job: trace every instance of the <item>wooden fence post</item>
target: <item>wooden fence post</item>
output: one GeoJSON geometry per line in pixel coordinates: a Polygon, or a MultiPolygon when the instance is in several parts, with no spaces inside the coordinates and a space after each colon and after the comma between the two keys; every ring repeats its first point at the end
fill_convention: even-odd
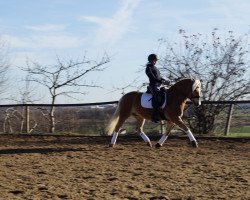
{"type": "Polygon", "coordinates": [[[230,128],[232,116],[234,105],[235,104],[230,104],[229,111],[227,117],[226,125],[224,134],[226,135],[224,136],[227,136],[230,130],[230,128]]]}
{"type": "Polygon", "coordinates": [[[29,108],[30,107],[26,105],[25,108],[26,113],[25,111],[26,117],[26,133],[29,133],[30,129],[30,123],[29,125],[30,119],[29,108]]]}

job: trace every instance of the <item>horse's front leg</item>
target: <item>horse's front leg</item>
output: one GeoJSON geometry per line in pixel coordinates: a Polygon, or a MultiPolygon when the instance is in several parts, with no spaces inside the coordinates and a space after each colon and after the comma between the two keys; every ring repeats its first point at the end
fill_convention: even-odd
{"type": "Polygon", "coordinates": [[[188,137],[190,141],[192,146],[197,148],[198,147],[198,143],[192,133],[190,129],[186,126],[181,118],[182,117],[176,117],[178,118],[174,119],[174,123],[180,127],[180,128],[184,130],[188,137]]]}
{"type": "Polygon", "coordinates": [[[166,140],[168,137],[171,131],[175,124],[173,122],[169,121],[166,128],[166,133],[162,135],[162,136],[155,146],[156,148],[160,148],[166,140]]]}
{"type": "Polygon", "coordinates": [[[139,116],[135,116],[135,117],[137,120],[137,126],[136,130],[140,135],[144,141],[145,142],[146,142],[148,146],[152,147],[151,141],[150,140],[146,134],[144,133],[143,128],[143,127],[145,123],[145,119],[139,116]]]}

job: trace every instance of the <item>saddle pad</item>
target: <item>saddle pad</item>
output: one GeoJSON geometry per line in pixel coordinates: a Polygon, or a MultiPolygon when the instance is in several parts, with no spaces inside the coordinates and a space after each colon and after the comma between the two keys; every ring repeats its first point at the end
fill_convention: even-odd
{"type": "MultiPolygon", "coordinates": [[[[141,97],[141,106],[144,108],[153,108],[152,105],[152,94],[148,93],[143,93],[141,97]]],[[[166,93],[165,95],[165,100],[162,106],[160,107],[163,108],[164,108],[166,104],[166,93]]]]}

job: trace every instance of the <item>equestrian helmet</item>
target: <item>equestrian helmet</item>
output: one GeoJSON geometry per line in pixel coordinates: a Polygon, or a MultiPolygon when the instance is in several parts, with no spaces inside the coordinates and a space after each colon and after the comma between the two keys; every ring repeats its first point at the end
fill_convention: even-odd
{"type": "Polygon", "coordinates": [[[150,62],[154,60],[158,60],[157,55],[155,54],[150,54],[148,57],[148,61],[150,62]]]}

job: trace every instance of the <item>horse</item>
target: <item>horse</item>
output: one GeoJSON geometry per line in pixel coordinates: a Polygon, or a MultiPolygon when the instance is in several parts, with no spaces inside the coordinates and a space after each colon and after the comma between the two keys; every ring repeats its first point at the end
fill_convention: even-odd
{"type": "MultiPolygon", "coordinates": [[[[197,106],[201,105],[201,84],[200,80],[191,78],[183,78],[170,87],[167,91],[167,102],[162,109],[162,113],[164,114],[164,119],[163,119],[162,115],[157,116],[162,120],[166,120],[167,119],[166,131],[155,145],[156,149],[161,147],[168,137],[174,125],[178,125],[181,129],[185,131],[190,141],[191,146],[198,148],[198,143],[195,138],[191,131],[184,123],[182,119],[184,108],[188,98],[197,106]]],[[[148,108],[141,107],[141,97],[143,93],[135,91],[132,91],[122,96],[119,101],[116,110],[106,128],[107,135],[112,135],[112,138],[109,147],[114,147],[116,143],[119,133],[122,129],[121,128],[126,119],[132,115],[136,118],[137,122],[136,130],[148,146],[152,147],[151,141],[145,133],[144,134],[143,127],[146,120],[151,120],[152,109],[148,108]]]]}

